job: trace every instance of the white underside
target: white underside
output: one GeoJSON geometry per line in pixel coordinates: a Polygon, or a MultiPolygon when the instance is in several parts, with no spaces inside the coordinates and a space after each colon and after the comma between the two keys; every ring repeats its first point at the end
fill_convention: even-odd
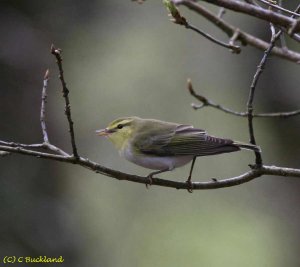
{"type": "Polygon", "coordinates": [[[120,151],[120,155],[124,157],[129,161],[146,168],[156,170],[172,170],[175,168],[180,167],[186,164],[192,160],[194,156],[187,156],[165,157],[149,156],[143,155],[134,155],[130,149],[125,149],[122,151],[120,151]]]}

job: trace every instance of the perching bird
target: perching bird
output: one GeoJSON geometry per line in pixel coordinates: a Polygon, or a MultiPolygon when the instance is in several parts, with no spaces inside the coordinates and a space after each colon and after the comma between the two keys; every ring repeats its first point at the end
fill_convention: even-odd
{"type": "Polygon", "coordinates": [[[229,139],[218,138],[207,134],[205,130],[195,128],[191,125],[186,125],[151,119],[144,119],[137,117],[126,117],[117,119],[112,122],[104,129],[96,131],[98,135],[107,137],[115,146],[119,151],[120,155],[124,157],[129,161],[146,168],[156,170],[148,175],[150,185],[151,184],[153,175],[172,170],[182,166],[192,161],[191,168],[187,181],[191,186],[191,178],[195,160],[198,156],[206,156],[232,152],[246,149],[256,151],[260,151],[259,147],[254,145],[233,141],[229,139]]]}

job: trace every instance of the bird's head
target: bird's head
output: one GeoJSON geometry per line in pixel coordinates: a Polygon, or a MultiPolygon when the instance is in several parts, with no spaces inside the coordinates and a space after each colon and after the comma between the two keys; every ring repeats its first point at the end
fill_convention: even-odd
{"type": "Polygon", "coordinates": [[[104,136],[108,138],[117,148],[118,149],[122,149],[127,143],[133,135],[138,125],[139,120],[141,120],[140,118],[136,117],[125,117],[123,118],[119,118],[111,122],[105,129],[98,130],[97,129],[96,134],[100,136],[104,136]]]}

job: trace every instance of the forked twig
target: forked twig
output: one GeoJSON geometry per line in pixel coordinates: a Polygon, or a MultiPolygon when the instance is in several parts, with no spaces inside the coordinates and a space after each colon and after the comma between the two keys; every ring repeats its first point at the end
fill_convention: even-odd
{"type": "MultiPolygon", "coordinates": [[[[232,38],[238,29],[238,35],[235,39],[240,42],[244,45],[250,45],[264,51],[269,47],[269,43],[236,27],[214,14],[206,8],[195,2],[191,0],[177,0],[173,2],[177,5],[183,5],[199,14],[211,22],[217,27],[223,31],[227,34],[229,38],[232,38]]],[[[272,54],[277,56],[291,61],[296,63],[300,63],[300,53],[298,53],[289,49],[277,47],[272,48],[272,54]]],[[[297,39],[297,35],[295,33],[291,38],[297,39]]],[[[297,11],[294,12],[298,13],[297,11]]]]}
{"type": "MultiPolygon", "coordinates": [[[[282,14],[275,12],[271,10],[265,9],[258,6],[242,2],[243,1],[229,0],[202,0],[209,3],[210,3],[219,7],[223,7],[227,9],[231,10],[245,14],[261,19],[278,26],[283,27],[287,29],[291,27],[296,21],[294,18],[286,16],[282,14]]],[[[176,3],[179,2],[195,2],[195,0],[172,0],[176,3]]],[[[300,30],[300,26],[298,23],[295,27],[295,32],[298,32],[300,30]]]]}
{"type": "MultiPolygon", "coordinates": [[[[206,107],[211,107],[226,113],[237,116],[242,117],[246,117],[248,116],[247,112],[241,112],[230,109],[222,105],[214,103],[213,101],[200,94],[196,93],[193,87],[192,83],[190,79],[188,79],[187,83],[187,87],[189,91],[190,94],[198,100],[201,104],[196,104],[192,103],[191,106],[196,110],[206,107]]],[[[283,112],[263,113],[255,113],[254,112],[253,117],[262,118],[287,118],[295,116],[300,115],[300,109],[292,111],[288,112],[283,112]]]]}
{"type": "Polygon", "coordinates": [[[170,20],[176,24],[181,25],[188,29],[190,29],[203,36],[214,43],[226,48],[230,49],[233,53],[240,53],[241,51],[240,47],[231,43],[225,43],[219,40],[207,33],[206,33],[195,26],[189,23],[186,19],[186,18],[181,15],[178,9],[171,0],[164,0],[164,3],[167,8],[169,12],[169,16],[173,18],[170,20]]]}
{"type": "MultiPolygon", "coordinates": [[[[42,92],[42,96],[41,107],[40,118],[41,126],[43,137],[43,144],[36,144],[36,148],[40,147],[41,148],[48,148],[48,149],[57,153],[64,156],[69,156],[69,154],[59,148],[55,146],[50,143],[47,131],[46,122],[46,110],[47,94],[47,90],[49,78],[49,70],[46,70],[46,72],[44,76],[42,92]]],[[[23,147],[26,147],[26,145],[23,145],[23,147]]],[[[15,144],[14,144],[15,146],[17,145],[15,144]]]]}

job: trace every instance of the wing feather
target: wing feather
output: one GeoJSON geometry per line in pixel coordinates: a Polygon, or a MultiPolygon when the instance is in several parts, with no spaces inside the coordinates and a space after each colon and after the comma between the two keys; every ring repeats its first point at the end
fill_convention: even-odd
{"type": "Polygon", "coordinates": [[[186,155],[201,156],[211,155],[230,152],[239,150],[239,148],[233,144],[232,140],[213,137],[208,135],[205,130],[197,129],[190,125],[178,125],[178,126],[165,129],[153,130],[140,134],[137,139],[139,141],[134,143],[136,150],[145,154],[160,156],[182,156],[186,155]]]}

